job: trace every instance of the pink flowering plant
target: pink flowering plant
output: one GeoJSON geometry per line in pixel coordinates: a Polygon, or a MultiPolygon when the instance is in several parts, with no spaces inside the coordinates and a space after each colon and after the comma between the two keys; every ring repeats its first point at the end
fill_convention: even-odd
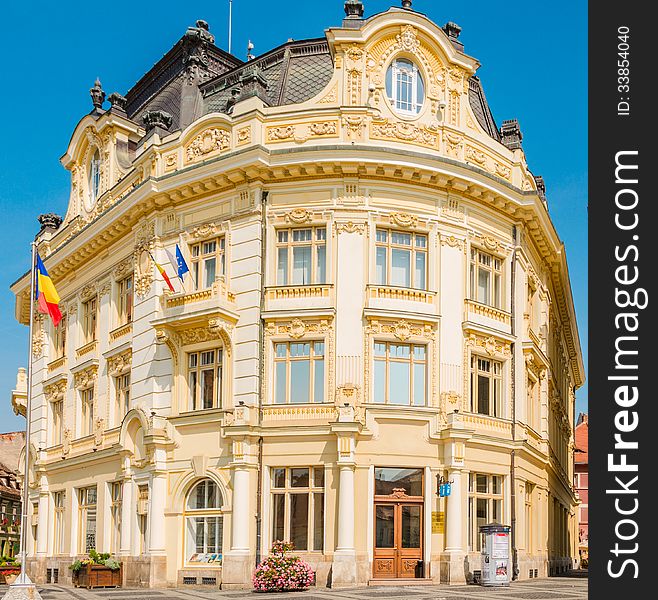
{"type": "Polygon", "coordinates": [[[274,591],[286,591],[305,590],[314,583],[314,573],[310,565],[298,557],[289,554],[293,549],[293,544],[289,542],[276,541],[272,546],[269,556],[264,559],[256,569],[252,579],[255,591],[269,592],[274,591]]]}

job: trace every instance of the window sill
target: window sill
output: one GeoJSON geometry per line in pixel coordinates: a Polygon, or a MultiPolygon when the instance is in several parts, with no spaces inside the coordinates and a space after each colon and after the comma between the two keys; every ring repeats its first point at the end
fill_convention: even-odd
{"type": "Polygon", "coordinates": [[[96,352],[98,344],[98,340],[93,340],[76,349],[76,358],[79,359],[84,356],[93,352],[94,353],[96,352]]]}
{"type": "Polygon", "coordinates": [[[125,336],[132,332],[132,321],[121,325],[110,332],[109,336],[112,343],[121,337],[125,336]]]}
{"type": "Polygon", "coordinates": [[[267,286],[267,300],[273,300],[304,299],[309,298],[328,298],[333,287],[333,284],[323,283],[318,284],[296,285],[295,284],[289,285],[267,286]]]}

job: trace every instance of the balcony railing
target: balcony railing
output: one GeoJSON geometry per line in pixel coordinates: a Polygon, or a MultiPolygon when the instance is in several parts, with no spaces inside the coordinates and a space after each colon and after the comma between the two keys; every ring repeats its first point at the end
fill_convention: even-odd
{"type": "Polygon", "coordinates": [[[62,356],[48,363],[47,369],[49,373],[51,373],[63,367],[66,362],[66,356],[62,356]]]}
{"type": "Polygon", "coordinates": [[[492,319],[500,322],[506,325],[511,325],[511,315],[510,313],[492,306],[486,305],[470,299],[466,299],[465,304],[467,313],[470,312],[480,316],[492,319]]]}
{"type": "Polygon", "coordinates": [[[113,344],[117,339],[129,335],[132,331],[132,321],[116,328],[110,332],[110,340],[113,344]]]}
{"type": "Polygon", "coordinates": [[[372,299],[387,299],[407,301],[427,303],[433,303],[436,296],[435,292],[424,290],[400,287],[396,287],[380,285],[368,285],[368,297],[372,299]]]}
{"type": "Polygon", "coordinates": [[[95,353],[97,349],[98,344],[98,340],[94,340],[81,347],[76,350],[76,358],[79,359],[84,356],[90,354],[95,353]]]}
{"type": "Polygon", "coordinates": [[[328,284],[320,284],[316,285],[292,286],[283,286],[269,287],[267,290],[267,296],[268,300],[308,299],[315,298],[328,298],[332,286],[328,284]]]}

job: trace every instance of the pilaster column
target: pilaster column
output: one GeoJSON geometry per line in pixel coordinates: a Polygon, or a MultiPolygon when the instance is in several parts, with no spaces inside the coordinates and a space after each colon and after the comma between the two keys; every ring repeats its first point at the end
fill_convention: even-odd
{"type": "Polygon", "coordinates": [[[338,531],[336,553],[354,552],[354,505],[355,501],[354,492],[354,464],[340,464],[338,506],[338,531]]]}
{"type": "Polygon", "coordinates": [[[130,556],[132,553],[131,543],[132,539],[132,529],[134,510],[134,489],[135,485],[132,476],[128,475],[123,482],[121,512],[120,550],[120,556],[130,556]]]}
{"type": "Polygon", "coordinates": [[[49,507],[49,495],[47,491],[41,491],[39,496],[38,505],[38,516],[39,520],[37,528],[37,544],[36,553],[40,556],[46,556],[48,553],[48,541],[49,519],[50,514],[49,507]]]}
{"type": "Polygon", "coordinates": [[[448,479],[452,482],[451,493],[447,498],[446,531],[446,544],[445,551],[448,553],[463,553],[465,549],[463,542],[462,530],[463,522],[463,508],[464,500],[462,496],[462,491],[461,470],[451,468],[448,472],[448,479]]]}
{"type": "Polygon", "coordinates": [[[152,555],[166,555],[165,536],[165,515],[166,493],[166,479],[165,475],[161,473],[153,474],[151,485],[151,497],[149,515],[149,553],[152,555]]]}
{"type": "Polygon", "coordinates": [[[234,483],[233,498],[233,508],[231,550],[232,553],[249,553],[250,498],[249,491],[249,485],[250,475],[248,465],[237,465],[234,470],[233,485],[234,483]]]}

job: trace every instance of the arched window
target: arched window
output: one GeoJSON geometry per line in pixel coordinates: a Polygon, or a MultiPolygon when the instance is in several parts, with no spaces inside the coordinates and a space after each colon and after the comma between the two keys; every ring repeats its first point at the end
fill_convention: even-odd
{"type": "Polygon", "coordinates": [[[424,99],[424,82],[416,65],[407,59],[396,59],[389,67],[386,74],[386,89],[388,98],[392,105],[398,112],[409,115],[417,115],[420,111],[423,105],[424,99]]]}
{"type": "Polygon", "coordinates": [[[89,172],[89,203],[91,207],[96,201],[98,197],[100,189],[101,166],[101,162],[99,150],[96,149],[90,163],[89,172]]]}
{"type": "Polygon", "coordinates": [[[196,564],[221,564],[222,556],[223,517],[221,511],[223,500],[218,485],[210,479],[204,479],[195,485],[190,491],[187,497],[185,507],[186,555],[186,562],[196,564]]]}

